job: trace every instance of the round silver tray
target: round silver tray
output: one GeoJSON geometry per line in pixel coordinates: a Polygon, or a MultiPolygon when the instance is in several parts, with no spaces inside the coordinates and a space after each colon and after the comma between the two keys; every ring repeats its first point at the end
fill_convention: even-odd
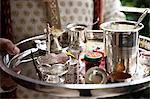
{"type": "MultiPolygon", "coordinates": [[[[17,46],[21,49],[21,53],[19,55],[11,56],[7,54],[3,59],[4,64],[1,68],[12,77],[15,82],[24,87],[34,90],[42,92],[50,93],[48,94],[57,96],[66,97],[94,97],[99,98],[117,96],[134,92],[145,89],[145,88],[150,87],[150,76],[137,76],[137,79],[132,80],[127,82],[114,83],[108,84],[50,84],[43,81],[38,80],[38,78],[29,74],[32,72],[25,72],[24,70],[29,68],[27,67],[33,67],[33,71],[36,75],[35,70],[35,69],[32,62],[31,56],[28,55],[32,52],[36,52],[39,50],[35,47],[33,47],[34,40],[40,40],[45,39],[45,36],[43,35],[39,35],[41,36],[37,36],[27,39],[26,39],[18,43],[17,46]],[[20,65],[19,64],[19,68],[21,68],[21,74],[19,74],[13,70],[17,68],[17,64],[19,63],[20,64],[20,61],[22,65],[20,65]]],[[[141,74],[141,71],[139,71],[136,75],[141,74]]]]}

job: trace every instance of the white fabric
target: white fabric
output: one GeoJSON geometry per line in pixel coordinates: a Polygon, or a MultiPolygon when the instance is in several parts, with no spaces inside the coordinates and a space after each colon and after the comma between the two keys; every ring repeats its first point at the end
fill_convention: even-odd
{"type": "MultiPolygon", "coordinates": [[[[13,23],[12,25],[13,27],[13,36],[16,42],[17,42],[23,39],[28,38],[35,35],[42,34],[45,27],[45,8],[44,3],[41,3],[41,0],[10,0],[11,2],[11,11],[13,23]]],[[[88,25],[88,29],[92,29],[92,27],[93,26],[89,25],[93,23],[93,0],[58,0],[58,4],[60,12],[60,17],[62,28],[66,28],[66,25],[70,23],[75,23],[88,25]]],[[[105,1],[104,6],[104,22],[112,20],[116,20],[125,19],[125,17],[123,13],[119,12],[120,2],[119,0],[103,0],[105,1]]]]}
{"type": "MultiPolygon", "coordinates": [[[[43,29],[45,28],[45,24],[42,20],[44,19],[44,11],[40,4],[39,0],[11,0],[11,8],[13,24],[13,30],[16,41],[19,41],[26,37],[27,38],[30,36],[36,35],[42,33],[43,33],[43,29]]],[[[87,25],[92,23],[93,21],[93,0],[58,0],[58,4],[60,12],[61,24],[63,28],[65,28],[67,24],[72,23],[86,24],[87,25]]],[[[121,5],[119,0],[103,0],[105,1],[104,10],[104,21],[116,20],[125,19],[125,18],[124,14],[119,12],[119,6],[121,5]]],[[[42,93],[29,90],[20,86],[18,86],[17,95],[18,95],[18,99],[57,99],[59,98],[49,96],[48,94],[44,94],[42,93]]],[[[88,26],[89,29],[93,28],[91,27],[93,26],[88,26]]]]}

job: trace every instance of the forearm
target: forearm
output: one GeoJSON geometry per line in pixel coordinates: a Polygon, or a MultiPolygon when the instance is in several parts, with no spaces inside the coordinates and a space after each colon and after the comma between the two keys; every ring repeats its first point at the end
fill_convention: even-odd
{"type": "Polygon", "coordinates": [[[103,24],[104,19],[103,15],[104,17],[104,8],[103,10],[104,6],[104,0],[100,0],[100,4],[99,8],[100,6],[99,10],[100,8],[99,21],[99,26],[102,22],[103,24]]]}

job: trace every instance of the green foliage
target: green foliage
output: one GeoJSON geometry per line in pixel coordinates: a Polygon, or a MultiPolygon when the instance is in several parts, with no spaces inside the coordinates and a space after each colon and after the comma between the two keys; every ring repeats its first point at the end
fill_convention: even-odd
{"type": "MultiPolygon", "coordinates": [[[[133,7],[144,8],[150,8],[150,0],[120,0],[123,6],[133,7]]],[[[148,14],[144,19],[142,22],[144,25],[144,30],[143,28],[140,32],[140,36],[141,35],[145,36],[150,37],[150,14],[148,14]]],[[[129,13],[125,12],[127,19],[128,20],[137,21],[139,17],[141,14],[142,13],[129,13]]]]}
{"type": "Polygon", "coordinates": [[[150,0],[121,0],[123,6],[135,7],[144,8],[149,8],[150,6],[150,0]]]}

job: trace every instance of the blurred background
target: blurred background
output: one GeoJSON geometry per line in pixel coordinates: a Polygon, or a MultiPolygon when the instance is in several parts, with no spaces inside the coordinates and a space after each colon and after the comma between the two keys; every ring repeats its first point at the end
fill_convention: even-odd
{"type": "MultiPolygon", "coordinates": [[[[125,9],[126,8],[122,9],[125,14],[126,14],[127,20],[137,21],[142,12],[142,10],[145,10],[142,8],[150,8],[150,0],[120,0],[124,8],[125,7],[129,7],[129,8],[126,12],[125,9]]],[[[148,13],[148,14],[144,19],[142,22],[144,24],[144,28],[140,31],[140,35],[141,35],[145,36],[150,37],[150,13],[148,13]]]]}

